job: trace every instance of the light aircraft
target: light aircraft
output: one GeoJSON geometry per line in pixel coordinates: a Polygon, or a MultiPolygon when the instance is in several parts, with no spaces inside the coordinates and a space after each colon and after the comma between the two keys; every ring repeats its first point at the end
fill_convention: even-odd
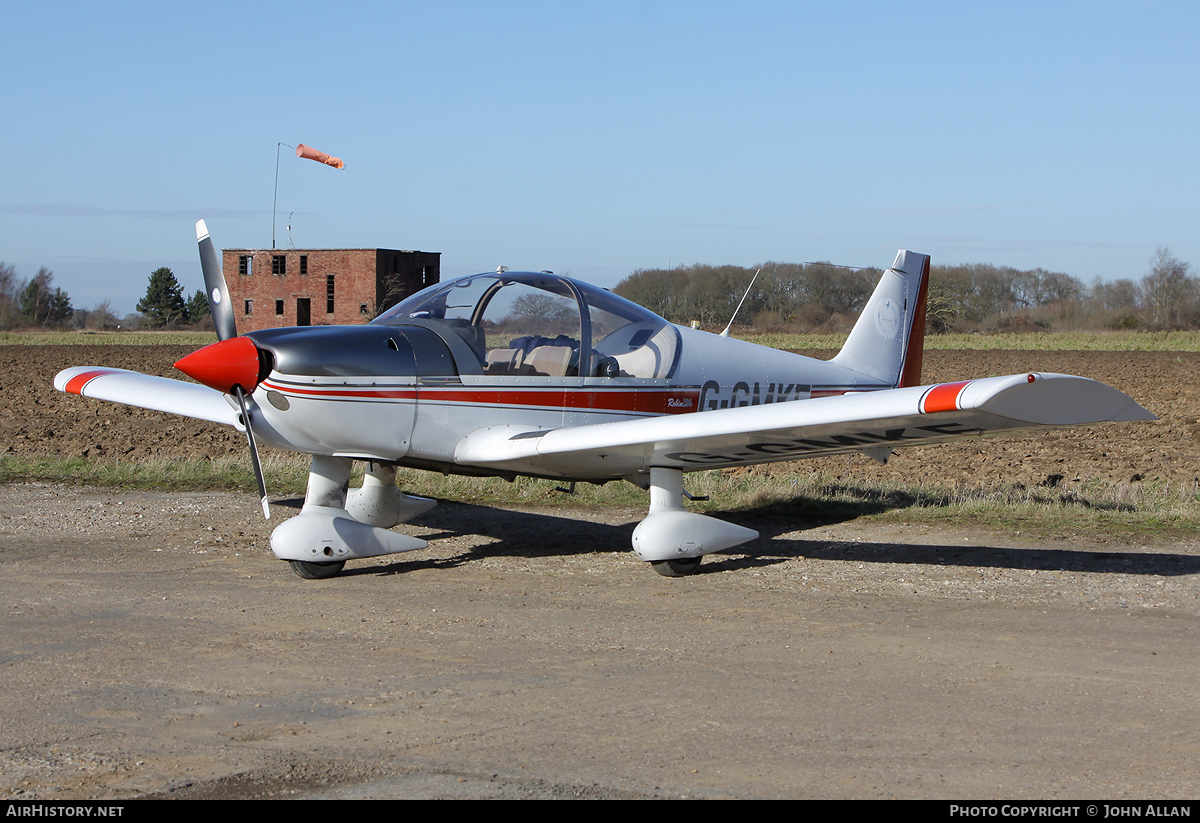
{"type": "Polygon", "coordinates": [[[884,463],[895,448],[987,435],[1102,422],[1157,419],[1126,395],[1088,378],[1035,372],[934,385],[920,385],[929,258],[903,249],[883,275],[840,353],[827,362],[677,325],[604,289],[547,272],[521,273],[500,270],[439,283],[407,298],[366,325],[268,329],[238,335],[219,258],[202,220],[196,234],[218,340],[175,363],[194,383],[102,367],[68,368],[54,378],[61,391],[227,424],[246,432],[264,515],[270,517],[256,441],[312,456],[303,509],[272,532],[271,549],[303,578],[330,578],[348,561],[424,548],[427,542],[390,530],[435,506],[435,501],[400,492],[395,485],[396,466],[474,476],[526,476],[598,483],[625,479],[649,491],[649,512],[632,533],[633,551],[665,576],[696,572],[703,556],[755,539],[757,532],[684,509],[683,473],[859,451],[884,463]],[[367,464],[361,489],[348,490],[353,460],[367,464]]]}

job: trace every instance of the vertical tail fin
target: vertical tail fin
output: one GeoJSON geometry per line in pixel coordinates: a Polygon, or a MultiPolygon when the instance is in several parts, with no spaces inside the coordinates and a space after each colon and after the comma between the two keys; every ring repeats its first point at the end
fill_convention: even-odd
{"type": "Polygon", "coordinates": [[[929,256],[901,250],[891,268],[885,271],[842,349],[832,362],[895,387],[919,385],[923,356],[923,344],[929,269],[929,256]]]}

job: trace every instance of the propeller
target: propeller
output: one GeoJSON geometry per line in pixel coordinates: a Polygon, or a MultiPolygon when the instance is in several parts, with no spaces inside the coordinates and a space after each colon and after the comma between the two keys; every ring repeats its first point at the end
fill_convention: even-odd
{"type": "Polygon", "coordinates": [[[196,232],[206,293],[218,340],[223,341],[237,336],[236,326],[232,304],[223,274],[221,261],[210,237],[204,220],[196,222],[196,232]]]}
{"type": "Polygon", "coordinates": [[[258,348],[250,338],[238,338],[233,309],[221,262],[204,221],[196,222],[196,233],[207,298],[219,342],[199,350],[178,361],[174,366],[201,383],[237,397],[246,433],[254,472],[264,517],[269,520],[270,516],[266,487],[254,434],[247,396],[258,384],[263,365],[258,348]]]}
{"type": "Polygon", "coordinates": [[[246,401],[245,392],[240,385],[234,387],[235,394],[239,402],[247,436],[258,491],[265,520],[270,520],[270,513],[265,481],[251,423],[251,418],[246,401]]]}

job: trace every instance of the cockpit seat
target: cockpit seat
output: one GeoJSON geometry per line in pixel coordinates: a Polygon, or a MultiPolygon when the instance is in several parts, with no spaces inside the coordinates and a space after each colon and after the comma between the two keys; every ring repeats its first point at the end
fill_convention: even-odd
{"type": "Polygon", "coordinates": [[[519,374],[525,352],[519,349],[505,348],[503,349],[493,349],[487,352],[486,372],[490,374],[519,374]]]}
{"type": "Polygon", "coordinates": [[[567,375],[567,369],[574,350],[568,346],[543,345],[534,348],[524,360],[524,365],[532,367],[534,374],[560,377],[567,375]]]}

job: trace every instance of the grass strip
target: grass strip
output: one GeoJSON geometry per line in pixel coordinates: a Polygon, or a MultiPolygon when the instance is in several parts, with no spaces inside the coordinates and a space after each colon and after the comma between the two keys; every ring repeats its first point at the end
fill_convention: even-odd
{"type": "MultiPolygon", "coordinates": [[[[1191,538],[1200,536],[1200,484],[1156,482],[1114,484],[1089,480],[1066,488],[1006,486],[994,488],[947,487],[841,481],[801,471],[781,472],[777,470],[768,475],[747,471],[710,471],[687,474],[684,487],[694,496],[709,498],[689,503],[687,508],[722,516],[749,516],[801,528],[857,520],[981,527],[999,531],[1016,530],[1036,535],[1093,533],[1125,538],[1191,538]]],[[[33,481],[152,491],[238,491],[253,495],[255,486],[248,460],[226,457],[207,460],[148,459],[137,461],[89,460],[82,458],[0,456],[0,483],[33,481]]],[[[424,496],[501,507],[568,507],[644,510],[649,501],[645,492],[630,483],[576,484],[574,494],[564,494],[565,482],[521,477],[510,482],[500,478],[473,478],[402,469],[397,472],[399,487],[424,496]]],[[[304,496],[309,460],[303,455],[269,454],[262,461],[271,499],[304,496]]],[[[359,483],[361,464],[357,464],[353,486],[359,483]]]]}

